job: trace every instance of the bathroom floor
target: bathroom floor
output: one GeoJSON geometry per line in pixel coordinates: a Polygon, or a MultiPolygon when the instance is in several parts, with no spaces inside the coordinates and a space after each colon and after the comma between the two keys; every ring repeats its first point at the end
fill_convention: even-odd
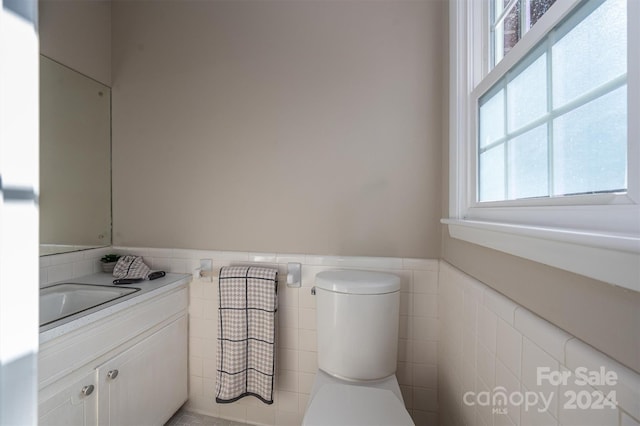
{"type": "Polygon", "coordinates": [[[217,418],[191,412],[181,408],[174,415],[164,426],[246,426],[247,424],[224,419],[217,418]]]}

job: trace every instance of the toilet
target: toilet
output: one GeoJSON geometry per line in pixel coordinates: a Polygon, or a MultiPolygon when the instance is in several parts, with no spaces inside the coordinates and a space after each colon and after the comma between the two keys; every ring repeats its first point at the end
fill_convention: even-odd
{"type": "Polygon", "coordinates": [[[405,407],[395,373],[396,369],[398,341],[400,278],[391,274],[366,271],[341,270],[320,272],[316,276],[315,286],[317,317],[318,369],[302,424],[306,426],[368,426],[373,425],[414,426],[413,422],[405,407]]]}

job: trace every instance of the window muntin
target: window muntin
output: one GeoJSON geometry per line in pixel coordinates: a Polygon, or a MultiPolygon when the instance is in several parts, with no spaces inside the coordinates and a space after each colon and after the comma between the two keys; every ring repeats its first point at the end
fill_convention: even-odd
{"type": "Polygon", "coordinates": [[[513,68],[479,99],[479,116],[477,192],[476,201],[485,202],[608,192],[625,193],[627,186],[627,171],[626,26],[626,0],[592,0],[586,2],[553,30],[513,68]],[[608,67],[603,61],[611,62],[608,67]]]}

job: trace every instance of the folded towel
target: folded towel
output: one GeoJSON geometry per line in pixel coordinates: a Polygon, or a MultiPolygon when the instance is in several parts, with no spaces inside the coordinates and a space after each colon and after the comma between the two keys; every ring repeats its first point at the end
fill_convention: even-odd
{"type": "Polygon", "coordinates": [[[270,267],[222,267],[219,276],[218,372],[216,394],[216,403],[230,403],[249,395],[255,396],[267,404],[272,404],[275,367],[275,314],[277,310],[277,270],[270,267]]]}
{"type": "Polygon", "coordinates": [[[146,279],[151,269],[144,263],[142,256],[125,255],[125,256],[120,257],[113,270],[113,276],[120,279],[146,279]]]}

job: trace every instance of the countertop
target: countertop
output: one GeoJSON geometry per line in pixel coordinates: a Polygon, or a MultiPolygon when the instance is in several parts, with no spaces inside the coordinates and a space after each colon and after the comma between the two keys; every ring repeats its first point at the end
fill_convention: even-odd
{"type": "Polygon", "coordinates": [[[119,286],[113,284],[114,277],[108,273],[97,273],[91,275],[69,279],[49,284],[43,288],[62,283],[77,283],[95,285],[104,285],[116,287],[126,287],[139,288],[139,291],[93,308],[59,320],[53,323],[40,327],[39,340],[41,345],[50,340],[97,321],[108,316],[155,297],[186,285],[191,281],[192,276],[188,274],[167,273],[164,277],[151,281],[146,280],[136,283],[119,286]]]}

